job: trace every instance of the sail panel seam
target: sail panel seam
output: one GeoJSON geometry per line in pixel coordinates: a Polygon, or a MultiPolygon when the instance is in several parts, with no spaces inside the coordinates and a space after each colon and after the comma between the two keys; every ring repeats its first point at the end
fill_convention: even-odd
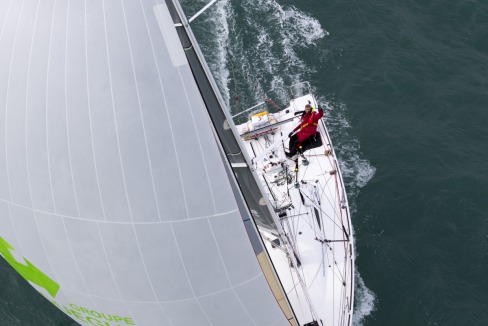
{"type": "Polygon", "coordinates": [[[48,212],[36,209],[2,199],[0,201],[14,206],[23,208],[29,210],[33,212],[56,216],[70,219],[83,221],[88,222],[94,222],[102,224],[121,224],[119,225],[128,224],[140,225],[153,224],[155,225],[172,223],[189,222],[195,220],[199,220],[207,218],[218,217],[228,215],[239,211],[237,208],[235,209],[211,215],[201,216],[188,219],[180,220],[163,221],[159,222],[158,221],[138,222],[137,221],[131,222],[107,221],[91,219],[86,219],[73,216],[65,215],[52,212],[48,212]]]}
{"type": "Polygon", "coordinates": [[[260,277],[264,275],[260,273],[247,280],[227,288],[200,296],[196,296],[188,298],[183,299],[171,300],[144,301],[124,299],[122,297],[121,299],[106,297],[95,295],[89,293],[85,293],[75,290],[64,287],[63,290],[65,292],[71,292],[79,294],[88,296],[94,298],[113,301],[119,302],[136,303],[159,304],[171,303],[178,302],[183,302],[197,299],[201,299],[220,294],[221,293],[235,289],[252,282],[260,278],[260,277]]]}

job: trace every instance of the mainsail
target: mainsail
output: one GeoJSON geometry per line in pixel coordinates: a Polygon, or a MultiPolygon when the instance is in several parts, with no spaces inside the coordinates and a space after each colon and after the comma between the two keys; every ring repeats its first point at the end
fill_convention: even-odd
{"type": "Polygon", "coordinates": [[[55,0],[45,1],[1,1],[0,6],[0,243],[2,256],[45,297],[81,325],[285,325],[289,324],[255,257],[262,245],[257,238],[251,244],[243,222],[250,217],[241,214],[246,206],[230,170],[222,139],[217,137],[214,129],[165,2],[149,1],[88,0],[84,1],[55,0]]]}

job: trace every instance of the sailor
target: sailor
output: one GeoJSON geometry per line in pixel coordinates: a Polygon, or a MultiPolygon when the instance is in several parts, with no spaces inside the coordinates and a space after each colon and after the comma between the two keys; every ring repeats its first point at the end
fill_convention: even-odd
{"type": "Polygon", "coordinates": [[[294,128],[292,132],[289,135],[290,138],[289,143],[289,153],[285,152],[287,157],[293,157],[299,150],[302,154],[302,144],[308,139],[316,134],[319,119],[323,117],[323,109],[319,106],[318,112],[309,104],[305,105],[305,110],[300,119],[300,124],[294,128]],[[296,134],[293,133],[299,130],[296,134]]]}

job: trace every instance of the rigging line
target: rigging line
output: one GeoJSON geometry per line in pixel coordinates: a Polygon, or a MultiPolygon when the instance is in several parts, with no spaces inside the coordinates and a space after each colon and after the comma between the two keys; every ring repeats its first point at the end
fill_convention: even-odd
{"type": "MultiPolygon", "coordinates": [[[[333,209],[334,222],[335,224],[335,217],[340,218],[341,218],[341,222],[343,222],[341,215],[342,214],[338,214],[336,208],[336,204],[335,206],[336,201],[331,201],[331,198],[335,197],[335,194],[328,191],[328,195],[324,196],[326,197],[328,202],[333,209]]],[[[325,194],[325,184],[324,187],[320,187],[322,188],[322,192],[321,197],[325,194]]],[[[324,215],[328,216],[330,220],[332,218],[327,214],[324,215]]],[[[335,225],[339,226],[338,224],[335,225]]],[[[341,203],[339,202],[338,202],[339,204],[341,203]]],[[[340,224],[343,225],[343,223],[340,224]]]]}
{"type": "MultiPolygon", "coordinates": [[[[292,234],[296,241],[298,234],[299,230],[298,229],[298,225],[300,221],[300,218],[298,218],[292,220],[293,230],[292,234]]],[[[302,210],[302,204],[300,200],[298,208],[294,208],[294,212],[298,213],[293,215],[294,216],[299,216],[303,215],[305,214],[304,213],[300,213],[302,210]]],[[[306,214],[308,214],[308,212],[305,213],[306,214]]]]}
{"type": "MultiPolygon", "coordinates": [[[[345,193],[344,187],[340,179],[336,173],[334,180],[335,180],[336,189],[336,193],[341,209],[343,205],[343,198],[341,195],[341,193],[345,193]]],[[[335,170],[339,172],[339,168],[337,160],[334,160],[335,170]]],[[[341,219],[343,218],[342,211],[341,212],[341,219]]]]}
{"type": "MultiPolygon", "coordinates": [[[[316,212],[318,212],[319,211],[314,211],[311,207],[310,210],[313,217],[316,217],[311,219],[313,220],[311,222],[313,226],[314,236],[317,237],[317,233],[316,228],[315,221],[320,220],[320,216],[316,216],[316,212]]],[[[323,228],[323,223],[322,226],[323,228]]]]}
{"type": "Polygon", "coordinates": [[[256,153],[252,142],[249,143],[253,153],[254,157],[256,156],[256,153]]]}
{"type": "MultiPolygon", "coordinates": [[[[261,154],[265,149],[261,143],[261,142],[260,138],[262,137],[257,137],[253,140],[255,140],[255,144],[256,142],[258,146],[261,151],[260,152],[260,156],[261,154]]],[[[256,155],[255,156],[256,158],[256,155]]]]}
{"type": "MultiPolygon", "coordinates": [[[[291,218],[291,224],[288,218],[286,221],[286,222],[292,238],[294,242],[296,250],[299,251],[297,238],[298,238],[299,229],[298,226],[300,219],[299,215],[304,215],[302,214],[295,214],[292,216],[297,217],[299,218],[295,219],[291,218]]],[[[293,211],[297,211],[296,209],[293,211]]],[[[298,212],[300,211],[299,209],[298,212]]]]}
{"type": "Polygon", "coordinates": [[[281,110],[281,108],[269,97],[265,99],[265,102],[271,105],[275,111],[276,112],[282,111],[281,110]]]}
{"type": "MultiPolygon", "coordinates": [[[[315,238],[317,238],[317,234],[315,224],[315,219],[313,218],[315,215],[315,214],[312,208],[308,208],[310,209],[310,215],[309,215],[312,219],[312,220],[307,222],[311,229],[313,229],[315,238]]],[[[320,206],[312,201],[312,199],[300,188],[299,190],[302,195],[303,195],[311,201],[314,208],[317,206],[320,208],[320,206]]]]}
{"type": "Polygon", "coordinates": [[[268,136],[268,134],[264,134],[263,137],[265,141],[265,145],[267,149],[272,143],[270,140],[268,136]]]}
{"type": "Polygon", "coordinates": [[[341,284],[344,284],[345,282],[344,274],[343,276],[340,269],[337,265],[337,261],[335,259],[335,252],[336,251],[332,250],[333,260],[333,275],[336,277],[332,278],[335,280],[337,277],[337,280],[341,282],[341,284]]]}
{"type": "MultiPolygon", "coordinates": [[[[345,296],[347,299],[347,281],[345,278],[344,282],[344,286],[345,296]]],[[[346,263],[345,261],[346,265],[344,268],[344,273],[345,275],[349,275],[349,273],[350,273],[347,265],[347,261],[346,263]]],[[[349,284],[349,288],[351,288],[353,284],[352,282],[350,283],[349,284]]],[[[346,303],[349,307],[349,302],[347,301],[346,302],[346,303]]]]}
{"type": "MultiPolygon", "coordinates": [[[[284,168],[285,172],[285,180],[288,197],[292,198],[290,196],[288,185],[289,187],[288,177],[289,171],[289,167],[286,163],[282,162],[282,167],[284,168]]],[[[285,151],[285,146],[284,141],[283,139],[282,144],[283,154],[285,151]]],[[[283,138],[283,133],[284,132],[280,131],[281,138],[283,138]]]]}
{"type": "Polygon", "coordinates": [[[327,243],[323,243],[329,248],[328,252],[326,249],[327,255],[327,260],[330,264],[326,265],[330,268],[331,268],[333,275],[342,282],[343,282],[343,279],[341,280],[341,277],[337,275],[337,271],[335,271],[340,269],[337,266],[335,258],[335,252],[333,248],[327,243]]]}
{"type": "Polygon", "coordinates": [[[326,239],[325,226],[323,215],[322,211],[321,213],[321,219],[322,225],[324,225],[321,230],[323,238],[326,239]]]}
{"type": "MultiPolygon", "coordinates": [[[[318,206],[316,207],[316,204],[314,204],[314,208],[315,207],[332,221],[334,225],[335,224],[338,228],[341,228],[342,225],[337,224],[336,220],[330,216],[324,211],[323,211],[322,207],[318,207],[318,206]]],[[[329,202],[331,205],[333,204],[329,202]]],[[[308,195],[307,198],[309,198],[308,195]]],[[[335,211],[334,212],[335,214],[335,211]]]]}
{"type": "MultiPolygon", "coordinates": [[[[340,213],[339,215],[341,220],[341,224],[344,225],[344,218],[342,212],[342,205],[340,191],[339,187],[342,189],[343,189],[343,187],[342,182],[339,186],[340,180],[341,181],[337,174],[335,174],[334,177],[336,189],[336,194],[338,201],[339,205],[340,213]]],[[[339,171],[339,167],[338,164],[337,159],[334,158],[334,163],[336,172],[337,171],[339,171]]],[[[349,225],[349,221],[347,221],[348,223],[349,225]]]]}
{"type": "MultiPolygon", "coordinates": [[[[297,272],[297,276],[303,292],[306,300],[307,300],[308,305],[312,316],[315,318],[317,315],[312,304],[307,291],[306,286],[304,281],[300,275],[298,268],[296,271],[297,272]]],[[[301,211],[302,204],[300,201],[300,209],[301,211]]],[[[297,219],[297,227],[298,225],[298,220],[300,219],[297,219]]],[[[305,219],[305,221],[308,225],[309,224],[305,219]]],[[[296,238],[296,233],[295,235],[295,240],[296,238]]],[[[299,249],[297,248],[296,248],[297,250],[299,249]]]]}
{"type": "MultiPolygon", "coordinates": [[[[296,219],[296,227],[298,230],[298,224],[301,220],[302,221],[307,224],[310,229],[312,228],[312,226],[309,220],[307,220],[307,216],[309,219],[310,216],[309,211],[308,213],[307,208],[305,208],[305,213],[296,214],[291,217],[294,217],[303,216],[305,217],[296,219]],[[303,215],[307,215],[305,216],[303,215]]],[[[301,202],[298,210],[297,208],[297,211],[302,211],[302,206],[301,202]]],[[[293,229],[295,229],[295,225],[294,224],[293,229]]],[[[296,234],[295,232],[295,237],[297,237],[296,234]]]]}
{"type": "Polygon", "coordinates": [[[294,292],[296,295],[298,301],[301,305],[300,295],[299,297],[298,292],[296,289],[296,288],[299,282],[296,282],[294,276],[293,277],[293,272],[294,272],[291,266],[289,266],[288,269],[289,270],[292,281],[293,286],[294,285],[287,293],[287,297],[290,293],[294,292]]]}
{"type": "MultiPolygon", "coordinates": [[[[298,246],[299,242],[298,239],[298,235],[296,235],[296,239],[295,240],[296,244],[295,247],[298,253],[301,255],[301,250],[302,248],[298,246]]],[[[310,225],[307,220],[303,218],[299,218],[298,220],[297,218],[297,232],[299,232],[298,228],[299,220],[303,221],[301,222],[304,223],[309,224],[309,228],[310,226],[310,225]]],[[[297,270],[297,274],[298,274],[301,276],[300,279],[303,280],[303,283],[306,284],[305,280],[305,276],[303,268],[301,271],[302,271],[303,275],[302,274],[301,275],[299,270],[297,270]]]]}
{"type": "MultiPolygon", "coordinates": [[[[310,311],[312,316],[315,316],[316,314],[314,310],[313,306],[309,297],[308,296],[308,292],[306,288],[306,283],[300,274],[300,270],[298,268],[294,270],[297,274],[298,279],[301,287],[306,299],[309,306],[310,311]]],[[[298,250],[297,251],[300,249],[297,247],[294,247],[298,250]]],[[[294,289],[296,287],[296,283],[295,285],[294,289]]],[[[288,227],[289,228],[290,228],[289,224],[288,227]]]]}
{"type": "Polygon", "coordinates": [[[286,218],[289,219],[294,219],[292,218],[302,216],[304,215],[308,215],[308,213],[298,213],[300,214],[287,215],[286,218]]]}
{"type": "MultiPolygon", "coordinates": [[[[335,271],[336,265],[334,264],[335,262],[335,252],[332,248],[332,247],[328,245],[328,246],[331,250],[331,254],[332,258],[330,266],[331,266],[332,270],[332,294],[333,302],[335,302],[335,292],[336,284],[335,271]]],[[[332,313],[333,317],[333,320],[335,320],[335,308],[332,313]]],[[[334,229],[333,236],[335,236],[335,231],[334,229]]]]}
{"type": "Polygon", "coordinates": [[[320,208],[319,211],[325,215],[337,228],[342,229],[342,224],[338,224],[338,223],[335,218],[334,218],[328,214],[320,208]]]}
{"type": "MultiPolygon", "coordinates": [[[[290,242],[292,246],[299,256],[299,253],[300,255],[299,249],[297,245],[296,238],[290,237],[290,242]]],[[[287,219],[285,222],[287,228],[291,231],[290,224],[289,220],[287,219]]],[[[297,266],[296,266],[297,268],[299,267],[297,266]]]]}
{"type": "Polygon", "coordinates": [[[251,110],[264,104],[265,104],[265,102],[261,102],[257,104],[250,108],[240,112],[232,116],[232,118],[234,118],[243,114],[244,113],[245,113],[251,110]]]}
{"type": "Polygon", "coordinates": [[[319,272],[322,268],[320,267],[322,267],[324,263],[322,262],[317,269],[317,271],[314,276],[312,280],[307,289],[310,289],[315,281],[315,280],[317,277],[319,272]]]}
{"type": "MultiPolygon", "coordinates": [[[[274,193],[270,187],[266,179],[266,176],[263,175],[263,179],[275,203],[277,206],[278,201],[274,193]]],[[[276,207],[272,207],[275,209],[276,209],[276,207]]]]}
{"type": "Polygon", "coordinates": [[[327,157],[331,155],[321,154],[307,154],[307,157],[327,157]]]}
{"type": "MultiPolygon", "coordinates": [[[[291,219],[291,231],[292,236],[294,239],[295,243],[298,243],[299,228],[300,217],[299,217],[295,220],[291,219]]],[[[297,250],[300,250],[298,247],[297,250]]]]}
{"type": "Polygon", "coordinates": [[[345,309],[348,305],[347,304],[347,299],[346,288],[345,283],[344,286],[342,288],[342,295],[340,296],[340,300],[339,307],[342,307],[342,314],[340,314],[340,318],[338,319],[342,319],[344,322],[345,316],[345,309]]]}
{"type": "MultiPolygon", "coordinates": [[[[344,212],[349,232],[349,234],[352,234],[351,226],[351,222],[349,209],[347,200],[347,196],[345,192],[345,186],[342,177],[338,176],[338,178],[342,192],[343,197],[341,199],[341,209],[346,209],[345,210],[344,212]]],[[[339,168],[337,160],[336,161],[336,169],[339,170],[339,168]]],[[[341,211],[341,219],[342,217],[342,210],[341,211]]]]}
{"type": "MultiPolygon", "coordinates": [[[[323,215],[324,215],[321,210],[315,212],[319,212],[319,216],[317,216],[318,221],[320,229],[320,231],[323,235],[323,231],[325,228],[324,220],[323,215]]],[[[322,208],[321,203],[320,197],[318,193],[318,187],[314,185],[314,194],[316,198],[318,206],[322,208]]]]}
{"type": "MultiPolygon", "coordinates": [[[[269,144],[270,144],[269,139],[267,136],[267,134],[263,134],[265,135],[262,135],[262,137],[259,137],[261,146],[262,146],[263,150],[264,151],[270,147],[269,144]]],[[[271,153],[273,152],[271,151],[270,151],[271,153]]]]}
{"type": "Polygon", "coordinates": [[[329,201],[329,204],[333,205],[334,203],[330,201],[331,200],[329,199],[334,197],[334,193],[331,193],[329,187],[328,187],[330,179],[331,181],[333,177],[331,174],[328,179],[326,181],[321,188],[322,192],[320,196],[326,195],[326,197],[329,201]],[[327,187],[328,192],[327,195],[325,191],[327,187]]]}
{"type": "MultiPolygon", "coordinates": [[[[272,196],[276,203],[278,203],[278,200],[275,195],[274,192],[275,191],[280,194],[283,195],[279,188],[281,186],[277,184],[272,184],[275,183],[271,180],[269,180],[269,182],[273,185],[269,186],[268,181],[268,176],[267,178],[266,174],[267,173],[264,168],[261,170],[263,171],[262,174],[263,179],[272,196]]],[[[281,196],[281,200],[280,203],[284,203],[288,198],[285,196],[281,196]]]]}
{"type": "MultiPolygon", "coordinates": [[[[274,247],[278,249],[282,252],[286,254],[288,254],[288,253],[285,248],[281,246],[281,241],[279,245],[273,242],[275,240],[273,240],[262,233],[260,235],[262,236],[264,240],[268,241],[268,242],[272,247],[272,248],[274,247]]],[[[278,236],[277,239],[280,239],[278,236]]]]}
{"type": "MultiPolygon", "coordinates": [[[[291,224],[292,226],[293,224],[293,217],[295,217],[295,215],[288,215],[288,213],[286,213],[286,216],[282,218],[280,218],[280,222],[284,230],[286,228],[288,232],[291,236],[290,235],[291,242],[296,243],[296,239],[295,232],[293,227],[290,227],[289,220],[292,219],[291,224]]],[[[295,211],[294,209],[293,212],[295,211]]]]}
{"type": "Polygon", "coordinates": [[[322,276],[324,276],[325,278],[326,272],[326,249],[323,243],[321,247],[322,261],[322,276]]]}
{"type": "MultiPolygon", "coordinates": [[[[329,155],[321,154],[316,154],[317,152],[318,151],[314,150],[314,154],[309,154],[309,158],[311,156],[324,156],[328,158],[329,163],[331,166],[333,165],[331,161],[330,162],[330,157],[329,155]]],[[[318,160],[317,163],[319,165],[321,173],[322,172],[324,172],[324,168],[323,168],[320,160],[318,160]]],[[[326,149],[324,144],[322,147],[325,149],[326,149]]]]}
{"type": "Polygon", "coordinates": [[[293,276],[293,271],[291,267],[289,269],[293,284],[294,284],[293,288],[286,294],[288,294],[294,291],[297,297],[297,300],[301,303],[300,297],[298,294],[297,285],[300,284],[300,286],[310,311],[312,318],[317,319],[317,315],[309,297],[307,289],[297,270],[295,270],[296,274],[297,279],[298,277],[298,282],[295,282],[295,278],[293,276]]]}
{"type": "Polygon", "coordinates": [[[318,315],[317,314],[315,311],[314,307],[310,298],[309,295],[305,282],[302,279],[299,273],[297,273],[297,276],[299,280],[301,286],[304,293],[304,295],[309,307],[309,309],[313,318],[316,319],[318,315]]]}
{"type": "Polygon", "coordinates": [[[327,238],[323,239],[321,239],[316,236],[315,240],[319,241],[317,242],[326,243],[334,243],[341,242],[341,243],[345,242],[349,242],[349,240],[348,239],[336,240],[328,240],[327,238]]]}
{"type": "Polygon", "coordinates": [[[340,272],[343,279],[344,284],[345,286],[347,278],[346,273],[347,275],[348,260],[347,251],[343,253],[345,254],[343,258],[344,260],[343,264],[343,268],[340,272]]]}
{"type": "Polygon", "coordinates": [[[289,176],[291,177],[289,166],[285,163],[282,163],[283,168],[284,166],[285,174],[285,179],[286,185],[285,185],[288,197],[291,198],[291,196],[289,190],[289,176]]]}
{"type": "MultiPolygon", "coordinates": [[[[289,252],[291,248],[291,252],[293,254],[293,258],[291,258],[290,258],[292,262],[296,261],[296,257],[292,247],[290,248],[290,246],[286,245],[285,248],[287,248],[287,252],[288,250],[289,252]],[[292,259],[295,258],[295,260],[292,259]]],[[[285,244],[290,242],[289,237],[285,234],[282,236],[286,238],[282,240],[286,241],[285,242],[285,244]]],[[[262,145],[259,141],[258,144],[259,145],[262,147],[262,145]]],[[[254,153],[254,149],[251,145],[251,147],[253,150],[254,153]]],[[[262,176],[263,178],[265,177],[263,176],[262,176]]],[[[291,257],[291,255],[289,256],[291,257]]],[[[282,224],[281,225],[282,227],[282,224]]]]}
{"type": "Polygon", "coordinates": [[[286,245],[288,245],[286,247],[289,252],[289,254],[291,261],[296,267],[297,269],[299,268],[299,264],[301,264],[301,260],[298,259],[299,257],[295,250],[297,249],[293,246],[290,236],[288,234],[284,233],[283,237],[286,245]],[[290,251],[291,249],[291,253],[290,251]]]}
{"type": "Polygon", "coordinates": [[[217,1],[218,0],[213,0],[205,6],[199,11],[188,20],[188,23],[190,23],[195,19],[207,9],[217,1]]]}
{"type": "MultiPolygon", "coordinates": [[[[295,240],[296,243],[297,241],[299,232],[299,228],[300,218],[295,219],[297,220],[293,220],[291,221],[292,229],[292,234],[295,240]]],[[[298,210],[300,212],[301,210],[302,209],[298,210]]],[[[295,214],[298,215],[300,214],[295,214]]]]}
{"type": "MultiPolygon", "coordinates": [[[[342,273],[345,271],[343,271],[339,268],[336,260],[334,260],[334,263],[337,267],[335,269],[334,275],[340,280],[343,285],[346,283],[346,279],[345,274],[342,273]]],[[[345,267],[347,263],[347,259],[345,259],[344,265],[345,267]]]]}
{"type": "Polygon", "coordinates": [[[291,234],[291,237],[289,236],[285,233],[285,235],[290,241],[292,248],[297,249],[298,249],[296,245],[296,236],[294,233],[294,228],[290,227],[290,220],[288,219],[283,220],[279,220],[281,221],[281,225],[285,230],[285,226],[288,230],[288,233],[291,234]]]}

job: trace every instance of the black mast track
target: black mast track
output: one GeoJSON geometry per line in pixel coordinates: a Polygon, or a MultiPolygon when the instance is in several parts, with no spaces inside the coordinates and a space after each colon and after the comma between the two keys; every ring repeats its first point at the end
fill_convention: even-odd
{"type": "MultiPolygon", "coordinates": [[[[188,35],[185,26],[181,25],[176,28],[179,37],[183,47],[193,75],[205,105],[219,141],[221,143],[230,165],[237,163],[241,166],[247,165],[246,160],[231,128],[224,112],[225,108],[218,98],[206,72],[188,35]]],[[[266,205],[260,205],[259,202],[263,196],[259,187],[249,167],[232,167],[244,197],[249,208],[253,214],[255,220],[258,225],[278,233],[278,229],[273,218],[266,205]]],[[[165,0],[175,24],[183,24],[171,0],[165,0]]]]}

